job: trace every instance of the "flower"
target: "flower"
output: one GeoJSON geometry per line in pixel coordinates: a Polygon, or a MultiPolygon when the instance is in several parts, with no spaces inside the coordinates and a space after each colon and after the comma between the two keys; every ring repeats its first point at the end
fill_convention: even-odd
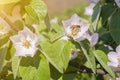
{"type": "Polygon", "coordinates": [[[116,48],[116,52],[112,51],[108,53],[108,60],[109,58],[108,66],[114,67],[118,67],[120,63],[120,45],[116,48]]]}
{"type": "Polygon", "coordinates": [[[91,35],[90,36],[88,32],[86,35],[86,37],[90,43],[91,46],[97,45],[96,44],[98,41],[98,37],[99,39],[98,35],[99,37],[98,33],[95,33],[91,35]]]}
{"type": "Polygon", "coordinates": [[[119,8],[120,8],[120,0],[115,0],[116,3],[119,8]]]}
{"type": "Polygon", "coordinates": [[[89,6],[85,8],[85,10],[84,14],[88,16],[92,16],[93,12],[93,9],[95,5],[95,3],[90,3],[90,5],[89,6]]]}
{"type": "Polygon", "coordinates": [[[10,28],[10,27],[6,21],[4,21],[0,16],[0,36],[5,34],[9,32],[10,28]]]}
{"type": "Polygon", "coordinates": [[[69,19],[64,21],[62,21],[64,29],[66,33],[66,35],[67,35],[71,37],[76,41],[80,41],[85,39],[84,34],[88,31],[89,25],[86,20],[85,20],[81,18],[76,14],[72,15],[73,16],[69,19]]]}
{"type": "Polygon", "coordinates": [[[29,56],[33,57],[36,52],[38,49],[37,47],[38,39],[37,35],[33,33],[26,27],[25,26],[23,30],[18,32],[18,34],[11,37],[10,38],[13,43],[14,47],[15,47],[16,51],[15,55],[18,56],[29,56]]]}
{"type": "Polygon", "coordinates": [[[120,78],[116,78],[116,80],[120,80],[120,78]]]}

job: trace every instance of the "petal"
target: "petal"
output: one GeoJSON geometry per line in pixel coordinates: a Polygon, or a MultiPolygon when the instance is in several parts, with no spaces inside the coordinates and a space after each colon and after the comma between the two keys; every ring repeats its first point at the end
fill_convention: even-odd
{"type": "Polygon", "coordinates": [[[115,0],[116,3],[119,8],[120,8],[120,0],[115,0]]]}
{"type": "Polygon", "coordinates": [[[119,63],[112,62],[108,62],[108,66],[114,67],[118,67],[119,63]]]}
{"type": "Polygon", "coordinates": [[[91,38],[90,42],[91,46],[97,45],[96,44],[98,41],[98,37],[99,39],[98,34],[99,33],[94,33],[91,37],[91,38]]]}
{"type": "Polygon", "coordinates": [[[70,25],[74,25],[77,24],[78,26],[80,18],[79,17],[77,14],[73,14],[75,15],[72,15],[70,19],[63,21],[62,21],[64,29],[65,28],[66,30],[66,28],[72,26],[70,25]]]}
{"type": "Polygon", "coordinates": [[[116,52],[119,53],[120,53],[120,46],[119,44],[116,48],[116,52]]]}
{"type": "Polygon", "coordinates": [[[13,43],[16,43],[21,41],[20,38],[22,36],[18,35],[13,35],[15,36],[11,36],[10,39],[13,43]]]}
{"type": "Polygon", "coordinates": [[[93,9],[95,5],[96,4],[92,3],[87,7],[85,9],[85,13],[83,14],[90,16],[93,14],[93,9]]]}
{"type": "Polygon", "coordinates": [[[118,63],[118,59],[119,55],[115,52],[111,51],[113,52],[109,52],[108,55],[108,59],[111,61],[109,62],[118,63]]]}

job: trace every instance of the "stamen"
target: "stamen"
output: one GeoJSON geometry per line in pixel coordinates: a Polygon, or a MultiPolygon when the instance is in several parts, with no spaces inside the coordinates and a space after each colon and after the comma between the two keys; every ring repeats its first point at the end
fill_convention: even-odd
{"type": "Polygon", "coordinates": [[[26,40],[23,42],[23,46],[27,48],[29,48],[31,46],[30,41],[26,40]]]}
{"type": "Polygon", "coordinates": [[[71,26],[72,32],[73,37],[74,36],[77,35],[80,29],[80,25],[73,25],[71,26]]]}

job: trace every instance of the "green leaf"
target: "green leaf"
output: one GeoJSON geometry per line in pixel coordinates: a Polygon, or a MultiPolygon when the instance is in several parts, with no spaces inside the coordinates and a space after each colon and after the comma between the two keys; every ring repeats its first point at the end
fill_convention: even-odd
{"type": "Polygon", "coordinates": [[[14,79],[16,79],[18,73],[20,61],[22,57],[14,56],[13,55],[12,62],[12,70],[14,75],[14,79]]]}
{"type": "Polygon", "coordinates": [[[19,2],[21,0],[0,0],[0,4],[7,4],[19,2]]]}
{"type": "Polygon", "coordinates": [[[4,45],[4,44],[8,42],[9,38],[8,35],[2,35],[4,36],[0,36],[0,47],[4,45]]]}
{"type": "Polygon", "coordinates": [[[65,74],[58,80],[76,80],[76,76],[78,75],[74,74],[65,74]]]}
{"type": "Polygon", "coordinates": [[[51,26],[50,21],[48,14],[45,16],[45,20],[44,20],[46,25],[48,29],[49,32],[51,30],[51,26]]]}
{"type": "Polygon", "coordinates": [[[65,70],[67,66],[69,61],[69,57],[71,49],[71,46],[69,42],[67,41],[61,40],[59,40],[53,43],[45,42],[41,42],[40,44],[42,51],[42,52],[46,57],[51,64],[61,73],[63,73],[65,70]]]}
{"type": "Polygon", "coordinates": [[[23,57],[21,60],[20,67],[19,68],[20,74],[22,78],[22,80],[50,80],[50,75],[49,64],[45,57],[40,53],[39,52],[35,54],[34,57],[23,57]]]}
{"type": "Polygon", "coordinates": [[[90,51],[90,55],[88,54],[86,49],[84,47],[82,43],[79,43],[84,54],[87,59],[88,63],[90,67],[94,73],[96,72],[95,69],[96,69],[95,64],[95,60],[92,53],[90,51]]]}
{"type": "Polygon", "coordinates": [[[59,39],[64,36],[65,36],[65,33],[63,32],[58,32],[60,33],[56,33],[51,39],[51,42],[53,42],[59,39]]]}
{"type": "Polygon", "coordinates": [[[42,0],[31,0],[30,4],[27,6],[25,8],[29,15],[30,14],[36,21],[36,19],[39,20],[38,22],[43,19],[44,19],[47,13],[47,8],[45,4],[42,0]]]}
{"type": "Polygon", "coordinates": [[[115,78],[115,74],[113,70],[107,65],[108,59],[106,55],[103,51],[99,50],[95,50],[97,51],[94,51],[94,55],[99,62],[106,71],[114,78],[115,78]]]}
{"type": "Polygon", "coordinates": [[[110,19],[109,24],[110,33],[112,36],[112,37],[117,44],[120,44],[120,36],[119,38],[120,30],[120,11],[115,11],[117,12],[114,12],[110,19]]]}
{"type": "Polygon", "coordinates": [[[0,73],[2,70],[5,59],[7,51],[7,47],[6,46],[2,48],[0,48],[0,73]]]}
{"type": "Polygon", "coordinates": [[[92,17],[92,25],[94,30],[96,31],[97,29],[97,27],[100,15],[101,11],[101,8],[98,4],[96,7],[95,5],[94,11],[92,17]]]}
{"type": "Polygon", "coordinates": [[[102,19],[103,26],[105,23],[114,11],[116,7],[115,8],[114,4],[109,3],[103,6],[102,7],[101,15],[102,19]]]}

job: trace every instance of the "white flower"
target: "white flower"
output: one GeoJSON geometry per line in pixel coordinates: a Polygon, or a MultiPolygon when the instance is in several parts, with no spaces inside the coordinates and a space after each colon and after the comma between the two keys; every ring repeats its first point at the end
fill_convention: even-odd
{"type": "Polygon", "coordinates": [[[80,41],[85,39],[84,34],[88,31],[89,25],[86,20],[85,20],[81,18],[76,14],[74,14],[70,19],[63,21],[63,26],[67,35],[72,37],[75,41],[80,41]]]}
{"type": "Polygon", "coordinates": [[[89,6],[85,8],[85,10],[84,14],[88,16],[92,16],[93,12],[93,9],[95,5],[95,3],[90,3],[90,5],[89,6]]]}
{"type": "Polygon", "coordinates": [[[116,80],[120,80],[120,78],[116,78],[116,80]]]}
{"type": "Polygon", "coordinates": [[[9,32],[10,28],[10,27],[6,21],[4,21],[0,16],[0,36],[5,34],[9,32]]]}
{"type": "Polygon", "coordinates": [[[29,56],[33,57],[36,52],[38,48],[37,47],[38,39],[37,35],[36,35],[30,31],[26,26],[23,30],[18,32],[18,34],[11,37],[10,38],[13,43],[14,47],[15,47],[16,51],[15,55],[18,56],[29,56]]]}
{"type": "Polygon", "coordinates": [[[120,8],[120,0],[115,0],[116,3],[119,8],[120,8]]]}
{"type": "Polygon", "coordinates": [[[78,56],[79,52],[77,51],[73,51],[73,49],[69,57],[69,60],[73,60],[74,59],[78,56]]]}
{"type": "Polygon", "coordinates": [[[108,66],[114,67],[118,67],[120,63],[120,45],[116,48],[116,52],[112,51],[108,53],[108,60],[109,58],[108,66]]]}

